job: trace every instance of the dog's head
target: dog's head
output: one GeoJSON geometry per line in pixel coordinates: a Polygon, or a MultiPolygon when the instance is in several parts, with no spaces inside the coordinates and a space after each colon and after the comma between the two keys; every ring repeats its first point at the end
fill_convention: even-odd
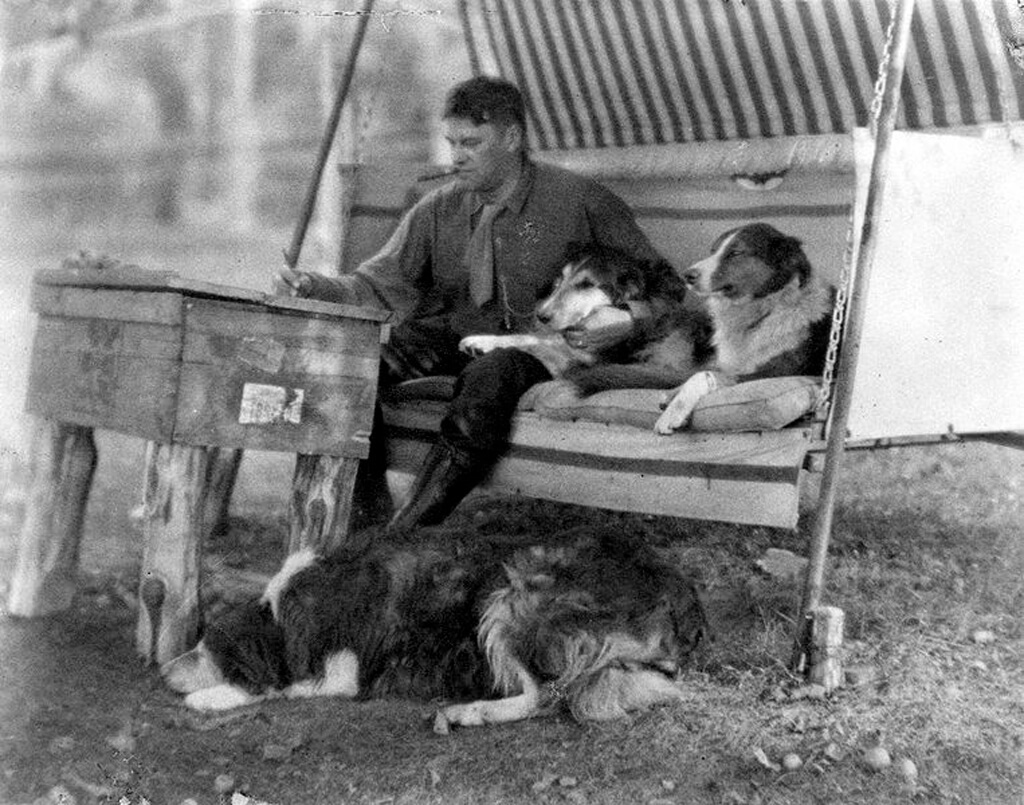
{"type": "Polygon", "coordinates": [[[671,273],[665,266],[650,267],[619,251],[595,245],[570,247],[565,265],[550,294],[538,303],[535,313],[538,322],[555,331],[562,331],[578,324],[589,315],[601,307],[616,306],[628,301],[646,298],[648,276],[664,268],[671,273]]]}
{"type": "Polygon", "coordinates": [[[710,256],[680,273],[685,282],[699,294],[735,301],[741,301],[764,297],[779,291],[794,282],[800,286],[806,285],[812,269],[798,239],[784,234],[767,224],[755,223],[727,231],[713,242],[710,256]]]}
{"type": "Polygon", "coordinates": [[[189,694],[231,685],[254,694],[273,688],[283,688],[292,681],[287,659],[284,632],[276,621],[269,605],[259,600],[251,600],[224,612],[205,628],[201,641],[191,650],[163,664],[160,669],[163,679],[170,688],[180,693],[189,694]]]}

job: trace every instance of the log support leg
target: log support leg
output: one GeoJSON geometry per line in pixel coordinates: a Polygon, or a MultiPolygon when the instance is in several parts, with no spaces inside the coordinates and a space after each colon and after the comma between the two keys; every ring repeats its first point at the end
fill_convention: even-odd
{"type": "Polygon", "coordinates": [[[76,586],[75,581],[84,516],[97,460],[97,454],[92,428],[41,419],[36,423],[32,441],[29,499],[20,535],[15,569],[9,590],[8,613],[17,616],[41,616],[64,610],[70,605],[76,586]]]}
{"type": "Polygon", "coordinates": [[[202,538],[204,534],[205,494],[209,456],[208,448],[150,442],[147,446],[143,527],[145,541],[140,582],[140,609],[136,635],[136,650],[150,662],[162,663],[192,647],[197,638],[199,622],[199,587],[202,538]]]}
{"type": "Polygon", "coordinates": [[[228,530],[231,499],[236,482],[244,450],[229,448],[210,448],[210,456],[207,466],[206,493],[204,509],[204,521],[207,534],[217,536],[225,534],[228,530]]]}
{"type": "Polygon", "coordinates": [[[299,454],[293,480],[290,513],[291,528],[288,549],[289,554],[304,548],[311,548],[322,553],[328,553],[347,544],[352,513],[352,502],[359,462],[357,458],[307,455],[299,454]]]}

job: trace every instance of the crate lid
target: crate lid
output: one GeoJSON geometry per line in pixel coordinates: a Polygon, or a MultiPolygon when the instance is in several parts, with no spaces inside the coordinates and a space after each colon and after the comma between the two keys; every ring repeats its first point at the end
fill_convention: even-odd
{"type": "Polygon", "coordinates": [[[174,272],[150,270],[106,258],[81,260],[67,259],[61,269],[37,269],[32,279],[38,285],[145,291],[160,293],[175,293],[191,297],[213,298],[258,305],[283,312],[382,322],[390,320],[391,312],[381,309],[341,304],[310,299],[277,296],[248,288],[224,285],[183,278],[174,272]]]}

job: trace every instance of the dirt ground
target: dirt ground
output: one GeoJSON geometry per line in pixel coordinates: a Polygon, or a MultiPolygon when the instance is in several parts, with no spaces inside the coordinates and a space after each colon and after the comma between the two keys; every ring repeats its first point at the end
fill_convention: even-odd
{"type": "MultiPolygon", "coordinates": [[[[478,496],[460,510],[454,523],[460,528],[509,531],[530,539],[567,525],[617,523],[640,534],[705,577],[717,636],[683,675],[684,704],[614,724],[581,726],[564,717],[438,736],[430,730],[430,702],[278,701],[214,717],[187,713],[132,648],[140,535],[127,514],[137,500],[142,445],[123,437],[100,435],[100,464],[83,545],[81,590],[70,612],[34,621],[0,617],[0,803],[372,803],[469,802],[676,803],[928,802],[1009,803],[1024,797],[1024,668],[1020,614],[1024,557],[1020,526],[1020,456],[992,446],[925,448],[908,453],[852,456],[840,507],[830,598],[846,609],[849,660],[866,663],[876,680],[817,701],[785,667],[797,586],[755,573],[754,562],[770,546],[805,551],[806,523],[801,534],[600,512],[561,505],[478,496]],[[873,775],[863,764],[863,749],[882,741],[897,762],[913,759],[920,776],[910,782],[895,770],[873,775]],[[780,766],[790,751],[800,756],[804,768],[788,771],[780,766]],[[970,638],[981,628],[992,633],[992,644],[970,638]]],[[[292,466],[287,456],[251,453],[244,463],[229,531],[208,543],[207,607],[223,607],[241,593],[217,581],[231,576],[231,567],[270,573],[279,561],[286,530],[283,509],[292,466]]],[[[11,491],[24,481],[23,466],[7,460],[0,540],[0,589],[7,584],[23,499],[11,491]]]]}

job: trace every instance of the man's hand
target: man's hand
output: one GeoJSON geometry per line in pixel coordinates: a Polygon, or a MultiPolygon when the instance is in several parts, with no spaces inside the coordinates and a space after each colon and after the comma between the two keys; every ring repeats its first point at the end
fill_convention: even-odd
{"type": "Polygon", "coordinates": [[[311,289],[312,285],[312,281],[306,273],[294,270],[283,264],[278,270],[277,275],[277,293],[283,295],[287,294],[293,297],[305,297],[311,289]]]}
{"type": "Polygon", "coordinates": [[[592,313],[575,326],[564,330],[564,337],[569,345],[576,348],[599,352],[610,348],[620,343],[632,334],[634,326],[632,315],[629,311],[611,307],[602,307],[592,313]]]}

